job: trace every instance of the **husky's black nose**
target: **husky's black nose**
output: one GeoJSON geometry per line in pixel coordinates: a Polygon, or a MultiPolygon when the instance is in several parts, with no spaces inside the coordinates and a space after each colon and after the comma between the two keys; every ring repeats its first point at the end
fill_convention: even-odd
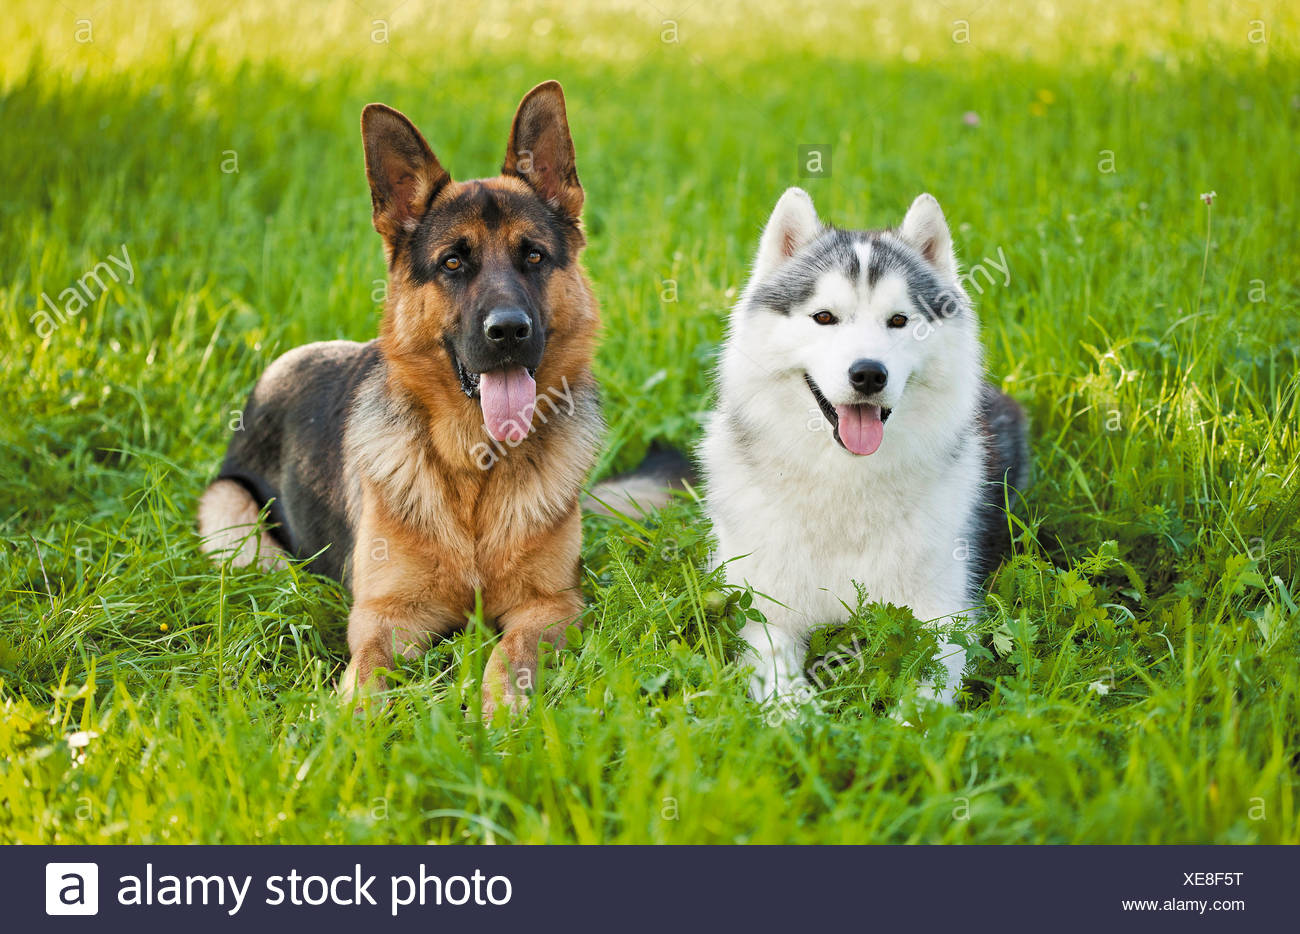
{"type": "Polygon", "coordinates": [[[529,315],[519,308],[498,308],[489,312],[484,319],[483,328],[484,336],[490,346],[497,350],[507,351],[512,350],[528,341],[532,334],[532,324],[529,315]]]}
{"type": "Polygon", "coordinates": [[[880,361],[867,359],[862,359],[853,363],[849,369],[849,380],[853,387],[860,392],[868,394],[879,392],[885,387],[887,380],[887,369],[880,361]]]}

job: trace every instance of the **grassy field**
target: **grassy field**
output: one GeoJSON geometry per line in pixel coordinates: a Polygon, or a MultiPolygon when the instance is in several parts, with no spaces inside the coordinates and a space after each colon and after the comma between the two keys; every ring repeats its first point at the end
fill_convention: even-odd
{"type": "Polygon", "coordinates": [[[851,5],[629,4],[403,4],[391,12],[339,1],[296,14],[240,3],[140,3],[78,15],[63,6],[20,1],[0,21],[0,710],[0,842],[1300,842],[1300,283],[1299,279],[1300,10],[1288,3],[1165,4],[1152,12],[1103,3],[851,5]],[[305,341],[373,336],[384,260],[370,222],[357,119],[364,103],[380,99],[410,114],[457,178],[496,173],[518,97],[548,76],[564,82],[587,198],[588,264],[606,320],[598,364],[610,430],[599,474],[633,465],[654,438],[688,446],[697,438],[718,339],[770,207],[786,185],[804,184],[826,219],[852,227],[893,224],[922,189],[940,198],[967,264],[1005,257],[1010,275],[980,283],[990,373],[1031,412],[1037,477],[1014,558],[995,575],[961,706],[920,712],[907,727],[881,713],[907,688],[920,636],[908,614],[866,605],[854,625],[817,639],[815,654],[864,639],[871,664],[841,668],[816,707],[784,722],[757,709],[730,654],[747,597],[721,591],[707,573],[708,529],[690,501],[645,524],[591,518],[584,544],[589,610],[584,639],[557,656],[525,721],[487,726],[465,716],[493,638],[480,623],[404,668],[387,711],[365,722],[338,708],[329,691],[345,660],[346,593],[295,568],[268,575],[213,567],[198,554],[193,508],[256,374],[279,352],[305,341]],[[829,174],[799,178],[798,146],[831,144],[829,174]],[[101,261],[119,274],[77,297],[66,294],[101,261]]]}

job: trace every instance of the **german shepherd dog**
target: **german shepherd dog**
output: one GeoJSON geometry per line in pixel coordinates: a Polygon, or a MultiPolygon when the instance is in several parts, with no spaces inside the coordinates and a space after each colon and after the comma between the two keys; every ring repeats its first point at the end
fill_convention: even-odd
{"type": "Polygon", "coordinates": [[[484,716],[489,718],[500,703],[517,709],[534,682],[540,641],[561,645],[567,624],[576,623],[583,607],[580,587],[581,491],[604,431],[591,364],[600,320],[597,304],[578,260],[585,243],[579,216],[584,202],[561,86],[550,80],[529,91],[517,108],[500,176],[454,183],[414,124],[383,104],[368,104],[360,119],[375,227],[384,242],[388,288],[379,337],[367,343],[332,341],[299,347],[274,360],[254,389],[217,477],[199,501],[198,523],[206,551],[240,565],[276,566],[290,555],[349,586],[354,599],[347,628],[351,658],[338,689],[345,699],[384,686],[378,671],[392,665],[395,651],[411,658],[435,639],[463,626],[481,594],[483,612],[503,632],[483,675],[484,716]],[[264,508],[270,522],[257,527],[264,508]]]}

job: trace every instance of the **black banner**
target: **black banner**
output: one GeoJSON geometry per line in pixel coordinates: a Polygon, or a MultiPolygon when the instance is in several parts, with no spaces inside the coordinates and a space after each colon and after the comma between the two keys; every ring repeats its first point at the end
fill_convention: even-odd
{"type": "Polygon", "coordinates": [[[5,928],[29,922],[45,930],[95,930],[99,924],[145,931],[263,929],[296,923],[312,924],[314,930],[354,929],[359,922],[403,930],[519,931],[523,925],[570,931],[662,931],[666,926],[743,925],[762,931],[854,926],[847,930],[877,930],[884,924],[961,925],[972,929],[1146,931],[1293,929],[1300,850],[1278,847],[775,847],[623,848],[120,846],[116,847],[8,847],[1,850],[5,928]]]}

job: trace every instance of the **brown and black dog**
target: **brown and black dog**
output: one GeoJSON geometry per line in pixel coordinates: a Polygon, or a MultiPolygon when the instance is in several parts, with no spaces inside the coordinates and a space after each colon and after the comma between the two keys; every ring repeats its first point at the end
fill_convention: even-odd
{"type": "Polygon", "coordinates": [[[287,555],[312,560],[310,568],[348,583],[354,598],[347,631],[352,656],[339,688],[344,697],[382,684],[375,670],[391,666],[395,651],[411,656],[465,623],[479,593],[485,614],[502,632],[483,679],[485,716],[503,702],[516,707],[533,682],[540,641],[562,644],[564,630],[583,610],[580,586],[581,492],[604,429],[591,365],[599,324],[598,306],[578,260],[585,241],[579,218],[583,203],[562,89],[552,80],[532,89],[519,104],[499,177],[455,183],[410,120],[383,104],[366,106],[361,122],[375,227],[383,239],[388,265],[388,291],[379,339],[366,343],[338,341],[301,346],[274,361],[255,387],[217,477],[199,502],[199,527],[206,551],[242,564],[276,565],[287,555]],[[269,525],[258,530],[258,516],[269,503],[269,525]]]}

